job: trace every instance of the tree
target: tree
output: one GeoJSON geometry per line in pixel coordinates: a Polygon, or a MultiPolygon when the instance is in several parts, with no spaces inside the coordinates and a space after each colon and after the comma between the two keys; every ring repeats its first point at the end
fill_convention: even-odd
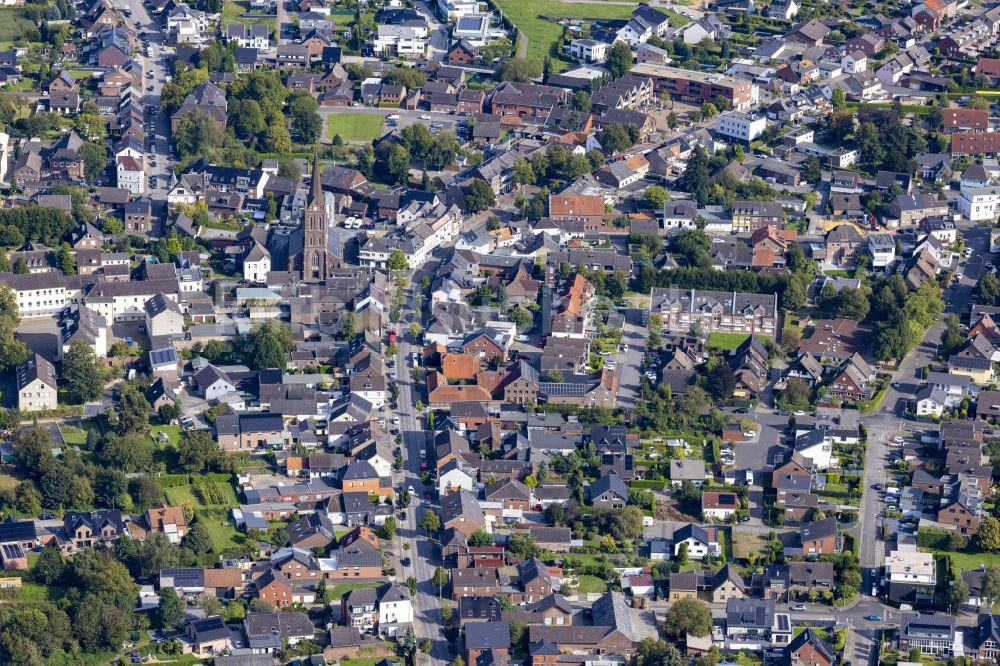
{"type": "Polygon", "coordinates": [[[977,286],[979,303],[983,305],[996,306],[1000,301],[1000,280],[992,273],[986,273],[980,280],[977,286]]]}
{"type": "Polygon", "coordinates": [[[718,358],[708,371],[707,375],[705,388],[715,399],[721,401],[731,399],[736,386],[736,378],[731,368],[723,359],[718,358]]]}
{"type": "Polygon", "coordinates": [[[423,332],[423,326],[417,322],[413,322],[409,327],[408,332],[411,338],[419,339],[423,332]]]}
{"type": "Polygon", "coordinates": [[[470,546],[479,547],[494,546],[494,541],[492,535],[488,532],[482,529],[480,529],[473,532],[470,536],[468,542],[470,546]]]}
{"type": "Polygon", "coordinates": [[[492,188],[483,180],[475,178],[465,190],[465,206],[467,211],[473,213],[477,213],[487,209],[494,205],[496,201],[492,188]]]}
{"type": "Polygon", "coordinates": [[[993,566],[988,566],[985,570],[982,581],[980,597],[988,603],[988,607],[991,607],[1000,600],[1000,568],[993,566]]]}
{"type": "Polygon", "coordinates": [[[792,312],[799,309],[805,304],[807,297],[807,286],[799,274],[793,274],[789,279],[785,290],[782,296],[782,305],[786,311],[792,312]]]}
{"type": "Polygon", "coordinates": [[[26,263],[23,257],[18,256],[12,268],[12,272],[15,274],[28,274],[28,268],[26,263]]]}
{"type": "Polygon", "coordinates": [[[135,431],[126,431],[121,435],[111,432],[106,434],[101,452],[101,458],[109,466],[128,472],[134,472],[152,469],[154,445],[150,437],[143,433],[135,431]]]}
{"type": "Polygon", "coordinates": [[[803,162],[801,174],[802,178],[807,182],[813,183],[820,180],[822,173],[822,166],[817,156],[813,155],[809,155],[803,162]]]}
{"type": "MultiPolygon", "coordinates": [[[[318,140],[322,132],[322,119],[318,113],[319,105],[316,99],[310,94],[304,93],[293,93],[289,106],[289,116],[292,131],[298,134],[300,143],[312,144],[318,140]]],[[[413,71],[423,76],[422,72],[413,71]]]]}
{"type": "Polygon", "coordinates": [[[294,349],[294,345],[291,339],[291,335],[287,328],[277,321],[271,320],[260,325],[252,330],[245,346],[245,355],[248,366],[256,370],[272,368],[284,369],[287,363],[286,354],[294,349]]]}
{"type": "Polygon", "coordinates": [[[118,404],[118,412],[119,424],[121,432],[135,432],[144,433],[148,428],[149,413],[152,408],[143,393],[133,383],[125,383],[121,389],[118,404]]]}
{"type": "Polygon", "coordinates": [[[66,563],[60,550],[53,546],[46,546],[39,556],[31,570],[30,575],[31,580],[42,585],[51,585],[60,582],[63,578],[66,568],[66,563]]]}
{"type": "Polygon", "coordinates": [[[624,41],[617,41],[606,51],[605,66],[611,78],[616,79],[622,76],[632,68],[633,55],[631,49],[624,41]]]}
{"type": "Polygon", "coordinates": [[[189,529],[182,541],[182,545],[196,553],[201,554],[213,552],[213,542],[210,534],[207,528],[200,522],[195,522],[189,529]]]}
{"type": "Polygon", "coordinates": [[[667,612],[664,626],[673,636],[678,637],[688,633],[698,637],[705,636],[711,632],[712,624],[712,618],[711,611],[705,603],[696,599],[681,599],[674,603],[667,612]]]}
{"type": "Polygon", "coordinates": [[[179,468],[183,471],[191,473],[205,473],[211,471],[219,459],[221,451],[207,430],[193,430],[184,433],[179,443],[175,444],[178,456],[177,460],[179,468]]]}
{"type": "Polygon", "coordinates": [[[78,158],[83,162],[84,176],[88,182],[94,182],[100,175],[108,163],[107,150],[103,144],[96,143],[88,141],[80,146],[77,152],[78,158]]]}
{"type": "Polygon", "coordinates": [[[441,524],[440,519],[437,514],[432,511],[427,511],[421,520],[419,526],[430,533],[436,533],[440,528],[441,524]]]}
{"type": "Polygon", "coordinates": [[[955,314],[951,313],[945,317],[945,328],[942,334],[941,343],[941,352],[945,357],[949,356],[965,342],[965,338],[959,318],[955,314]]]}
{"type": "Polygon", "coordinates": [[[498,72],[501,81],[513,81],[523,83],[528,83],[539,77],[542,73],[541,68],[536,61],[516,57],[509,59],[502,64],[498,72]]]}
{"type": "Polygon", "coordinates": [[[357,332],[357,317],[354,312],[347,311],[342,318],[339,333],[340,339],[348,341],[353,339],[357,332]]]}
{"type": "Polygon", "coordinates": [[[958,612],[956,611],[969,600],[970,594],[970,590],[968,584],[960,578],[952,581],[950,586],[946,591],[945,596],[947,604],[952,613],[958,612]]]}
{"type": "Polygon", "coordinates": [[[670,198],[666,188],[658,185],[651,185],[646,190],[644,197],[645,201],[650,207],[658,210],[663,208],[665,202],[670,198]]]}
{"type": "Polygon", "coordinates": [[[221,145],[224,136],[212,117],[202,109],[196,109],[190,113],[184,115],[178,123],[177,130],[173,133],[175,145],[181,157],[205,154],[208,150],[221,145]]]}
{"type": "Polygon", "coordinates": [[[559,368],[551,368],[544,373],[544,381],[551,383],[563,383],[564,379],[564,376],[562,372],[559,368]]]}
{"type": "Polygon", "coordinates": [[[387,267],[390,272],[398,272],[407,270],[409,267],[408,260],[402,250],[396,249],[391,253],[387,263],[387,267]]]}
{"type": "Polygon", "coordinates": [[[273,122],[268,129],[265,135],[265,139],[263,145],[264,150],[268,152],[283,153],[290,151],[292,146],[291,136],[282,119],[280,122],[273,122]]]}
{"type": "Polygon", "coordinates": [[[72,343],[64,358],[62,366],[62,384],[68,397],[73,401],[79,403],[94,401],[102,395],[106,372],[96,355],[93,348],[79,341],[72,343]]]}
{"type": "Polygon", "coordinates": [[[660,639],[654,638],[646,638],[639,642],[636,653],[636,666],[686,666],[688,662],[674,646],[660,639]]]}
{"type": "Polygon", "coordinates": [[[382,526],[382,534],[384,539],[391,541],[394,537],[397,526],[397,522],[395,516],[387,516],[382,526]]]}
{"type": "Polygon", "coordinates": [[[633,146],[633,142],[625,126],[615,124],[604,126],[597,135],[597,139],[603,148],[607,153],[621,153],[626,151],[633,146]]]}
{"type": "Polygon", "coordinates": [[[160,627],[165,628],[174,626],[184,618],[185,614],[185,604],[178,596],[173,587],[165,587],[160,589],[158,593],[159,601],[159,605],[157,609],[157,620],[160,627]]]}
{"type": "Polygon", "coordinates": [[[511,646],[512,650],[519,652],[524,652],[526,647],[526,642],[528,637],[527,624],[522,620],[513,620],[508,623],[511,646]]]}
{"type": "Polygon", "coordinates": [[[431,582],[439,588],[439,597],[442,595],[443,587],[447,585],[449,581],[449,576],[447,571],[443,567],[439,566],[435,569],[431,582]]]}
{"type": "Polygon", "coordinates": [[[992,552],[1000,551],[1000,520],[992,516],[987,516],[982,521],[977,536],[978,544],[981,550],[992,552]]]}

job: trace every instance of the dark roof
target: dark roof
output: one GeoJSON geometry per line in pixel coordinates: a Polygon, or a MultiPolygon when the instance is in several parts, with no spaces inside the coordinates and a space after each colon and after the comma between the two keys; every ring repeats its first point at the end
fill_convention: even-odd
{"type": "Polygon", "coordinates": [[[628,496],[628,488],[624,482],[614,473],[610,473],[590,485],[590,496],[592,500],[610,491],[624,499],[627,500],[628,496]]]}
{"type": "Polygon", "coordinates": [[[508,623],[499,621],[489,621],[485,622],[476,622],[466,625],[465,634],[465,645],[467,650],[478,649],[507,649],[511,647],[509,627],[508,623]]]}
{"type": "Polygon", "coordinates": [[[817,539],[821,539],[836,535],[838,534],[836,517],[825,518],[825,519],[804,524],[800,527],[800,535],[803,542],[817,539]]]}

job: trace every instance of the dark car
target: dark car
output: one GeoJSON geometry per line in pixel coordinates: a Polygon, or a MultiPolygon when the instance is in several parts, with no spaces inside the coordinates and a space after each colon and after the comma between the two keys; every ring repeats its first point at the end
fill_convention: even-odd
{"type": "Polygon", "coordinates": [[[410,558],[409,557],[405,557],[400,560],[402,566],[407,567],[405,566],[410,566],[411,562],[410,558]]]}
{"type": "Polygon", "coordinates": [[[401,511],[400,514],[400,519],[402,520],[406,520],[407,517],[406,512],[407,511],[401,511]]]}

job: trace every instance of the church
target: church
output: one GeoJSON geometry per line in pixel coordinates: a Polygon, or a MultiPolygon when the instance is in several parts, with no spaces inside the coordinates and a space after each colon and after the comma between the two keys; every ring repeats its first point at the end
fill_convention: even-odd
{"type": "Polygon", "coordinates": [[[325,281],[334,270],[340,266],[339,258],[330,250],[330,238],[334,221],[334,196],[323,191],[321,183],[321,168],[317,152],[314,149],[314,156],[311,179],[311,193],[301,226],[289,238],[289,270],[302,281],[311,282],[325,281]],[[329,196],[330,205],[326,204],[329,196]]]}

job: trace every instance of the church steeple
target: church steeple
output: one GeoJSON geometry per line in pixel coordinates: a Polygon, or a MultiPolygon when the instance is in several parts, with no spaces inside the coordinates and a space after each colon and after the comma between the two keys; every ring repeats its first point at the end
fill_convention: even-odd
{"type": "Polygon", "coordinates": [[[321,181],[321,169],[318,154],[318,150],[314,147],[314,155],[312,171],[311,194],[309,204],[310,207],[323,206],[323,199],[321,181]]]}

